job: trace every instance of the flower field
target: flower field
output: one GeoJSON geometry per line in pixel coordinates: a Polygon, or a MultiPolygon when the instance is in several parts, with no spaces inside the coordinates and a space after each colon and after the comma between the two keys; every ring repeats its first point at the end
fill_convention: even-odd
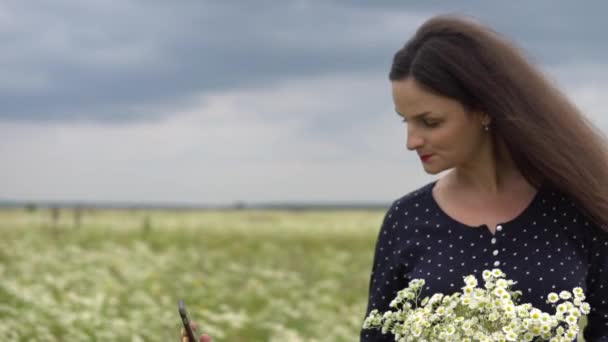
{"type": "Polygon", "coordinates": [[[366,306],[367,290],[375,240],[384,211],[256,211],[252,210],[164,211],[123,210],[83,211],[76,217],[72,211],[63,210],[54,217],[48,209],[11,209],[0,212],[0,341],[179,341],[180,323],[177,308],[178,299],[183,298],[192,319],[217,341],[357,341],[366,306]]]}
{"type": "Polygon", "coordinates": [[[177,308],[177,300],[183,297],[192,318],[217,341],[356,341],[364,314],[374,241],[383,213],[379,211],[319,212],[295,211],[84,211],[77,227],[72,212],[62,211],[55,223],[48,209],[0,211],[0,341],[178,341],[180,324],[177,308]]]}

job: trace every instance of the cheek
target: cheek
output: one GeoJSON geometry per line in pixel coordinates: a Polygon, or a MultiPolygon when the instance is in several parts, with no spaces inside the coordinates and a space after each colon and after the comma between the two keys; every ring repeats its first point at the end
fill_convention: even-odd
{"type": "Polygon", "coordinates": [[[477,137],[460,128],[444,127],[444,129],[437,130],[433,135],[432,144],[433,147],[436,152],[442,154],[446,157],[451,157],[456,159],[465,158],[469,153],[475,144],[477,137]]]}
{"type": "Polygon", "coordinates": [[[461,135],[460,138],[455,141],[453,141],[454,145],[454,151],[457,151],[458,158],[462,161],[469,159],[475,156],[479,151],[482,145],[482,141],[479,135],[474,132],[461,135]]]}
{"type": "Polygon", "coordinates": [[[458,148],[461,142],[461,137],[455,134],[454,130],[449,127],[440,127],[435,129],[431,136],[430,142],[434,150],[438,152],[446,151],[451,151],[458,148]]]}

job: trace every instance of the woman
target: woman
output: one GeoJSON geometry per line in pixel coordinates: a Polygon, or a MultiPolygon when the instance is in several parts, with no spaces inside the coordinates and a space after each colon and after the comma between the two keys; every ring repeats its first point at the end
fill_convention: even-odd
{"type": "MultiPolygon", "coordinates": [[[[424,170],[432,175],[451,169],[448,174],[395,200],[386,214],[376,242],[366,315],[373,309],[388,311],[390,300],[414,278],[425,278],[422,297],[438,292],[449,294],[461,291],[464,275],[473,274],[480,280],[483,269],[499,268],[518,283],[511,289],[523,291],[519,303],[527,303],[551,313],[556,310],[545,302],[547,293],[581,286],[592,308],[584,334],[586,341],[608,341],[608,164],[607,143],[575,106],[530,65],[516,48],[490,29],[464,18],[440,15],[425,22],[408,42],[395,55],[389,76],[396,112],[407,124],[407,148],[420,156],[424,170]]],[[[394,341],[393,335],[362,329],[360,341],[394,341]]]]}
{"type": "MultiPolygon", "coordinates": [[[[521,303],[528,302],[544,311],[554,312],[545,301],[548,292],[582,287],[592,308],[584,334],[586,341],[608,341],[608,196],[608,150],[606,143],[574,105],[570,102],[524,59],[517,49],[489,29],[463,18],[440,15],[427,21],[395,56],[390,73],[395,110],[407,123],[407,148],[419,154],[426,173],[435,174],[451,169],[448,174],[394,201],[384,218],[376,243],[366,315],[373,309],[387,312],[391,299],[414,278],[424,278],[426,282],[422,295],[440,292],[446,294],[461,291],[464,275],[475,274],[479,280],[484,269],[501,268],[509,278],[519,282],[512,289],[522,291],[521,303]]],[[[393,341],[393,337],[376,330],[361,330],[360,341],[393,341]]],[[[200,341],[210,342],[206,334],[200,341]]]]}

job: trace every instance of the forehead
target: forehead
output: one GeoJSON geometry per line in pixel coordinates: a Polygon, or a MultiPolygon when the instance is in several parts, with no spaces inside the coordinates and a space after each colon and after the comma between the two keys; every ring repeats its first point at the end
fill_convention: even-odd
{"type": "Polygon", "coordinates": [[[392,93],[396,111],[404,116],[409,117],[417,113],[426,112],[452,112],[457,109],[461,108],[459,102],[446,97],[441,96],[427,90],[418,83],[412,77],[407,79],[392,82],[392,93]]]}

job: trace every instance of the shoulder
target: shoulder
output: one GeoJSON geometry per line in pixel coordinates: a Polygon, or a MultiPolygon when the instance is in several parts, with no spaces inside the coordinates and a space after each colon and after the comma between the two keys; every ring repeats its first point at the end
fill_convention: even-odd
{"type": "MultiPolygon", "coordinates": [[[[378,248],[388,248],[386,244],[390,245],[390,241],[395,237],[405,233],[402,229],[396,229],[406,217],[407,215],[416,213],[419,210],[424,210],[427,206],[429,200],[433,200],[431,194],[433,182],[431,182],[409,192],[394,200],[386,212],[380,230],[379,230],[377,243],[380,247],[378,248]]],[[[393,247],[399,246],[398,244],[394,244],[393,247]]]]}
{"type": "Polygon", "coordinates": [[[586,218],[584,207],[577,202],[572,195],[559,189],[560,188],[548,184],[544,184],[541,188],[542,193],[541,198],[542,205],[541,207],[547,214],[556,216],[560,215],[567,216],[578,216],[582,218],[586,218]]]}
{"type": "Polygon", "coordinates": [[[402,212],[414,212],[423,208],[427,208],[428,203],[433,199],[431,194],[433,186],[436,181],[432,181],[411,191],[392,201],[392,202],[386,214],[386,219],[390,219],[402,212]]]}
{"type": "Polygon", "coordinates": [[[541,199],[542,204],[540,210],[537,214],[545,216],[554,221],[568,221],[568,225],[576,227],[576,232],[580,232],[590,236],[590,238],[601,236],[605,239],[608,233],[599,225],[595,223],[584,206],[579,203],[573,196],[566,192],[560,190],[556,187],[544,185],[544,194],[541,199]]]}

